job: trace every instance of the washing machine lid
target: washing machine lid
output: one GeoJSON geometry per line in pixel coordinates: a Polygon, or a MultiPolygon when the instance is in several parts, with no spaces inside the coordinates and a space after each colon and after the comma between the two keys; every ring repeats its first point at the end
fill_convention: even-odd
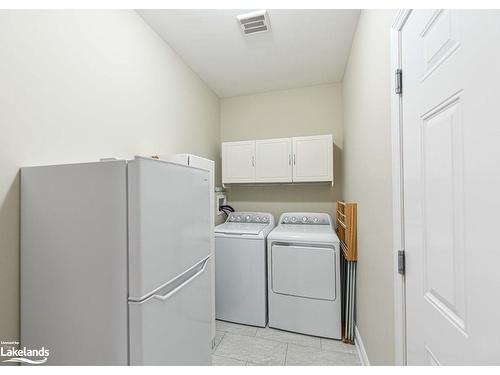
{"type": "Polygon", "coordinates": [[[215,227],[215,233],[234,235],[259,235],[269,224],[248,223],[244,223],[226,222],[215,227]]]}
{"type": "Polygon", "coordinates": [[[324,225],[280,224],[268,235],[268,240],[288,242],[315,243],[340,243],[336,233],[330,225],[324,225]]]}

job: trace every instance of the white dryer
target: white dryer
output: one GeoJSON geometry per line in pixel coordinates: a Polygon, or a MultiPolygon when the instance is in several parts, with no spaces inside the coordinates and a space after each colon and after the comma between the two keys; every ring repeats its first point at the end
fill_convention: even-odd
{"type": "Polygon", "coordinates": [[[226,222],[215,227],[215,286],[216,318],[222,320],[243,324],[265,327],[267,323],[267,289],[266,240],[269,233],[274,227],[274,218],[270,213],[236,212],[230,214],[226,222]]]}
{"type": "Polygon", "coordinates": [[[339,240],[332,226],[330,215],[323,213],[285,213],[280,216],[279,225],[268,235],[268,278],[269,326],[280,329],[312,335],[337,339],[341,339],[341,301],[339,240]]]}

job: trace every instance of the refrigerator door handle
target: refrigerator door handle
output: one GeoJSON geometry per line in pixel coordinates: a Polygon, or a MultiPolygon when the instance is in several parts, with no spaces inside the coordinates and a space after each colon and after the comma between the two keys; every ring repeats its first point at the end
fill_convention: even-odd
{"type": "Polygon", "coordinates": [[[168,299],[186,286],[199,276],[205,271],[207,264],[211,257],[212,256],[208,256],[200,262],[190,269],[158,290],[153,294],[146,298],[140,301],[129,301],[129,303],[138,304],[142,304],[148,301],[153,298],[162,301],[164,301],[168,299]]]}
{"type": "Polygon", "coordinates": [[[150,297],[158,299],[161,301],[165,301],[171,297],[176,293],[187,285],[203,273],[207,267],[207,264],[210,257],[207,257],[199,264],[193,269],[194,275],[190,272],[186,273],[183,278],[179,278],[181,283],[182,284],[178,284],[177,279],[173,282],[179,286],[172,285],[173,289],[169,288],[164,289],[168,289],[165,294],[154,294],[150,297]]]}
{"type": "Polygon", "coordinates": [[[174,284],[169,288],[170,285],[168,285],[160,291],[159,292],[165,291],[163,294],[158,294],[156,293],[152,295],[152,298],[158,299],[162,301],[166,300],[175,294],[203,273],[210,258],[210,256],[202,261],[191,270],[185,274],[177,280],[175,280],[170,284],[174,284]]]}

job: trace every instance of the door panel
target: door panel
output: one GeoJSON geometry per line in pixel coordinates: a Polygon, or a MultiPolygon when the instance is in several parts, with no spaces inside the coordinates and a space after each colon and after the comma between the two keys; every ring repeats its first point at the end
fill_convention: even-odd
{"type": "Polygon", "coordinates": [[[173,279],[210,254],[211,248],[210,204],[209,195],[209,171],[168,162],[144,158],[136,158],[128,166],[129,192],[129,299],[140,300],[173,279]]]}
{"type": "Polygon", "coordinates": [[[333,181],[333,142],[331,134],[322,136],[298,137],[293,138],[293,182],[306,182],[333,181]]]}
{"type": "Polygon", "coordinates": [[[251,182],[255,182],[255,141],[243,141],[239,142],[228,142],[222,143],[222,182],[225,183],[251,182]]]}
{"type": "Polygon", "coordinates": [[[422,132],[423,179],[424,187],[424,220],[425,224],[424,233],[425,241],[423,249],[424,268],[423,273],[424,292],[425,299],[449,319],[464,329],[464,262],[463,239],[464,230],[463,223],[462,165],[461,160],[463,154],[460,109],[460,97],[456,96],[442,104],[423,117],[422,132]]]}
{"type": "Polygon", "coordinates": [[[442,10],[437,10],[432,12],[421,34],[421,41],[423,49],[422,58],[424,65],[423,77],[424,79],[431,74],[433,70],[443,63],[460,45],[458,30],[459,25],[456,13],[442,10]]]}
{"type": "Polygon", "coordinates": [[[256,182],[292,182],[292,167],[291,163],[292,153],[292,138],[284,138],[280,139],[256,140],[256,182]]]}
{"type": "Polygon", "coordinates": [[[491,315],[500,308],[500,299],[494,297],[500,287],[500,276],[496,270],[500,255],[495,244],[500,196],[499,149],[500,139],[497,84],[500,80],[500,49],[496,47],[500,33],[500,11],[417,10],[412,12],[402,31],[403,113],[404,226],[407,260],[406,285],[407,360],[409,365],[447,365],[500,364],[500,337],[500,322],[491,315]]]}

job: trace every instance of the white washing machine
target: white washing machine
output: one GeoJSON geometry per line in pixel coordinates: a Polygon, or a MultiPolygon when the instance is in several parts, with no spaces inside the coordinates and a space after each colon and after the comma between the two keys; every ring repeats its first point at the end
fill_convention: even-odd
{"type": "Polygon", "coordinates": [[[285,213],[281,215],[277,227],[268,235],[268,280],[269,326],[280,329],[311,335],[337,339],[341,339],[341,301],[339,240],[332,226],[330,215],[323,213],[285,213]]]}
{"type": "Polygon", "coordinates": [[[267,323],[267,290],[266,239],[268,234],[274,227],[274,218],[270,213],[236,212],[230,214],[226,222],[215,227],[215,284],[216,318],[222,320],[243,324],[265,327],[267,323]]]}

